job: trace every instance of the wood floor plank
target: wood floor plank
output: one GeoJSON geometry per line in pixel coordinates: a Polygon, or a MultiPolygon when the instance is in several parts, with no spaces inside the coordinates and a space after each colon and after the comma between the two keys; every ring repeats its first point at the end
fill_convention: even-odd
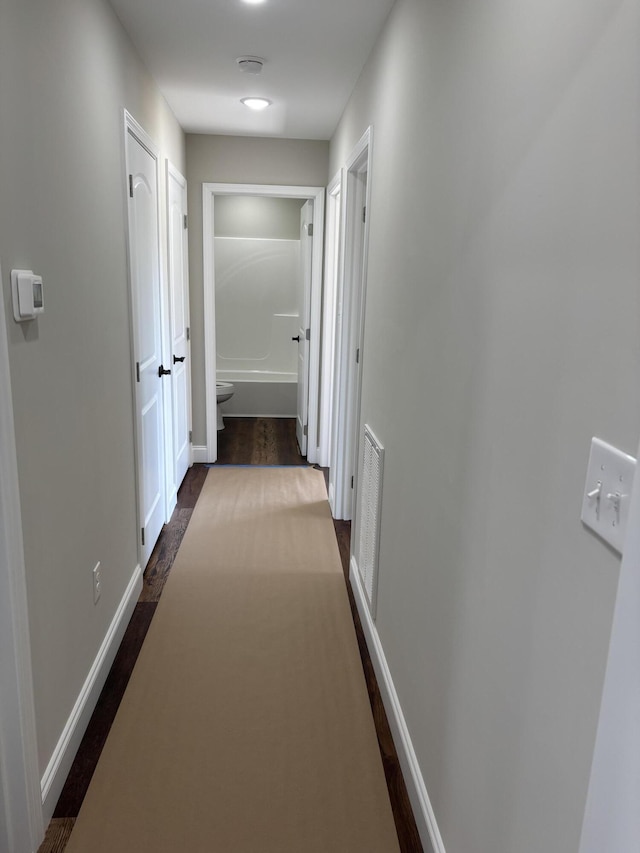
{"type": "Polygon", "coordinates": [[[204,464],[193,464],[188,470],[178,492],[177,499],[177,508],[181,510],[194,508],[207,475],[208,469],[204,464]]]}
{"type": "Polygon", "coordinates": [[[176,508],[172,517],[170,524],[166,525],[161,536],[155,546],[144,573],[142,590],[139,601],[144,602],[158,602],[194,509],[188,508],[176,508]]]}
{"type": "Polygon", "coordinates": [[[59,818],[51,820],[46,832],[44,840],[39,848],[38,853],[63,853],[74,825],[75,823],[75,818],[59,818]]]}
{"type": "Polygon", "coordinates": [[[305,465],[307,460],[299,453],[295,434],[296,424],[295,419],[283,418],[228,418],[225,422],[225,429],[218,432],[218,464],[252,465],[305,465]]]}
{"type": "Polygon", "coordinates": [[[218,464],[251,464],[251,456],[253,451],[254,437],[257,422],[257,418],[228,418],[224,430],[218,431],[217,437],[218,441],[218,464]]]}

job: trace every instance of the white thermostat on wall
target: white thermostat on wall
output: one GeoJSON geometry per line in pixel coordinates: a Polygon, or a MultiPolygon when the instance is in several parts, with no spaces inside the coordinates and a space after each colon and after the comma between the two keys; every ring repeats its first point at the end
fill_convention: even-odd
{"type": "Polygon", "coordinates": [[[37,315],[44,311],[43,288],[42,278],[29,270],[11,270],[11,277],[14,318],[16,322],[23,322],[35,319],[37,315]]]}

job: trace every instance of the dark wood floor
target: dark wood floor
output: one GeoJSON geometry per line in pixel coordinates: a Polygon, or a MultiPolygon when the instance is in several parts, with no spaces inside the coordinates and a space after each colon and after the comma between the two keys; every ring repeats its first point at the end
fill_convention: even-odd
{"type": "MultiPolygon", "coordinates": [[[[54,815],[39,853],[63,853],[105,741],[128,682],[142,644],[207,473],[207,465],[194,465],[188,472],[178,494],[178,503],[170,522],[164,527],[144,573],[143,589],[55,810],[54,815]]],[[[422,848],[375,675],[348,578],[350,547],[350,522],[334,521],[339,548],[382,759],[402,853],[421,853],[422,848]]],[[[295,421],[287,419],[237,418],[226,420],[226,429],[218,433],[218,464],[295,465],[307,463],[299,453],[295,437],[295,421]]]]}

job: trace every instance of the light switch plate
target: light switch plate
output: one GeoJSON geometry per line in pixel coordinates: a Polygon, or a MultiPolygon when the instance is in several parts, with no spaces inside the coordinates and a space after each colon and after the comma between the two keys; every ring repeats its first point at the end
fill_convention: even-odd
{"type": "Polygon", "coordinates": [[[592,440],[583,501],[581,520],[617,551],[622,553],[627,525],[629,506],[636,465],[634,458],[599,439],[594,437],[592,440]]]}

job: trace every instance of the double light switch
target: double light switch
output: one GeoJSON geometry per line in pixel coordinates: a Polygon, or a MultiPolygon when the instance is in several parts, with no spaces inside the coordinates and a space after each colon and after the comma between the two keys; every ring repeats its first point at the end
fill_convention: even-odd
{"type": "Polygon", "coordinates": [[[583,501],[581,520],[616,550],[621,553],[624,545],[630,500],[636,463],[634,458],[597,438],[593,438],[592,442],[583,501]]]}

